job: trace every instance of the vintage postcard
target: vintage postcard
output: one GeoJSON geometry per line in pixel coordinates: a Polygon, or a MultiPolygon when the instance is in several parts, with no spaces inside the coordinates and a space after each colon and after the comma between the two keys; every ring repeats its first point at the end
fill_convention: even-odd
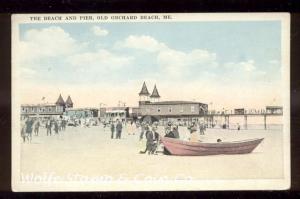
{"type": "Polygon", "coordinates": [[[175,190],[281,190],[290,188],[290,121],[289,79],[290,65],[290,17],[288,13],[166,14],[162,13],[138,14],[17,14],[12,16],[12,187],[13,191],[136,191],[175,190]]]}

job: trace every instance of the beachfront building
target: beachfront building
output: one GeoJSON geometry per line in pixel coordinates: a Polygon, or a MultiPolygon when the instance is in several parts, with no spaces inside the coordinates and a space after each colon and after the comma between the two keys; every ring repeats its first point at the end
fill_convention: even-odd
{"type": "Polygon", "coordinates": [[[50,103],[30,104],[22,104],[21,107],[21,119],[23,119],[29,117],[39,117],[43,118],[58,117],[62,116],[65,110],[66,103],[64,101],[61,95],[60,94],[56,102],[54,103],[50,103]]]}
{"type": "Polygon", "coordinates": [[[208,109],[208,105],[206,104],[194,101],[160,101],[161,97],[155,84],[151,96],[148,90],[146,83],[144,81],[141,91],[138,93],[139,97],[139,102],[137,107],[120,107],[122,106],[114,107],[101,107],[99,116],[102,121],[115,121],[118,119],[122,121],[126,121],[131,120],[135,121],[138,120],[143,120],[145,117],[150,116],[158,120],[163,121],[177,120],[175,121],[190,121],[194,119],[198,120],[200,118],[207,114],[208,109]]]}
{"type": "Polygon", "coordinates": [[[154,102],[142,104],[140,106],[140,111],[141,115],[150,115],[164,117],[194,117],[203,116],[207,111],[207,105],[199,102],[189,101],[163,101],[159,102],[154,102]]]}
{"type": "Polygon", "coordinates": [[[21,107],[21,119],[24,119],[28,117],[43,117],[43,118],[59,116],[63,115],[63,113],[64,107],[59,105],[47,103],[43,104],[22,104],[21,107]]]}
{"type": "Polygon", "coordinates": [[[104,107],[100,108],[100,116],[101,120],[106,121],[116,121],[117,119],[121,121],[127,121],[127,120],[129,117],[129,107],[104,107]]]}
{"type": "Polygon", "coordinates": [[[139,94],[140,99],[139,104],[139,108],[134,110],[135,114],[142,116],[140,117],[151,116],[158,118],[156,119],[163,120],[175,119],[178,121],[185,121],[193,119],[198,119],[198,118],[207,114],[208,109],[208,105],[200,102],[192,101],[160,101],[160,95],[155,84],[152,94],[150,95],[148,91],[145,81],[139,94]],[[148,96],[150,96],[150,100],[148,96]]]}
{"type": "Polygon", "coordinates": [[[65,113],[64,115],[68,117],[73,119],[78,118],[76,119],[83,118],[94,118],[98,117],[99,113],[98,115],[99,110],[96,108],[66,108],[65,113]]]}

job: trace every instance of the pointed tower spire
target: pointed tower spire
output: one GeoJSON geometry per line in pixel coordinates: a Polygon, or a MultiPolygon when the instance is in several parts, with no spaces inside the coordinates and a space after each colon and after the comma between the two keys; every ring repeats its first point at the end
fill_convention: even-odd
{"type": "Polygon", "coordinates": [[[150,97],[153,98],[160,98],[160,96],[157,89],[156,85],[155,85],[152,93],[150,97]]]}
{"type": "Polygon", "coordinates": [[[58,105],[64,106],[65,104],[65,103],[61,95],[62,94],[60,94],[55,104],[58,105]]]}
{"type": "Polygon", "coordinates": [[[71,108],[73,107],[73,103],[71,98],[70,95],[69,95],[66,101],[66,107],[71,108]]]}
{"type": "Polygon", "coordinates": [[[139,94],[139,96],[149,96],[150,94],[148,91],[147,87],[145,83],[146,82],[144,82],[141,90],[139,94]]]}

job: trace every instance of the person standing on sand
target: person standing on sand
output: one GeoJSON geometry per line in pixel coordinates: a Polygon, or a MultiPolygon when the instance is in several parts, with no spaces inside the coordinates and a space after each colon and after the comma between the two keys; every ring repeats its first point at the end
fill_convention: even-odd
{"type": "Polygon", "coordinates": [[[62,122],[62,130],[65,131],[66,127],[66,123],[67,123],[65,119],[63,119],[62,122]]]}
{"type": "Polygon", "coordinates": [[[152,132],[149,128],[146,130],[146,134],[145,134],[147,142],[146,143],[146,149],[144,151],[140,151],[141,154],[143,154],[147,152],[148,150],[148,155],[153,154],[156,152],[157,144],[158,146],[159,135],[160,134],[156,133],[156,128],[154,127],[152,127],[152,132]]]}
{"type": "Polygon", "coordinates": [[[133,132],[133,127],[132,123],[133,123],[131,120],[130,125],[126,125],[130,122],[128,121],[124,123],[126,124],[125,127],[128,135],[131,135],[133,132]]]}
{"type": "Polygon", "coordinates": [[[116,129],[117,132],[116,139],[121,139],[122,127],[123,127],[121,121],[117,120],[116,129]]]}
{"type": "Polygon", "coordinates": [[[114,137],[115,127],[114,122],[111,122],[110,128],[111,132],[111,139],[115,138],[114,137]]]}
{"type": "Polygon", "coordinates": [[[54,129],[56,134],[58,134],[59,129],[58,122],[56,121],[54,121],[54,129]]]}
{"type": "Polygon", "coordinates": [[[205,127],[203,123],[199,123],[199,127],[200,135],[204,135],[204,133],[205,127]]]}
{"type": "Polygon", "coordinates": [[[140,140],[142,140],[143,136],[144,136],[144,132],[146,129],[146,125],[143,121],[141,124],[140,140]]]}
{"type": "Polygon", "coordinates": [[[26,134],[28,135],[30,143],[32,139],[33,122],[34,121],[30,118],[29,117],[25,123],[26,125],[26,134]]]}
{"type": "Polygon", "coordinates": [[[132,122],[131,127],[133,136],[134,134],[135,136],[135,132],[137,128],[137,127],[135,122],[132,122]]]}
{"type": "Polygon", "coordinates": [[[47,136],[50,135],[51,137],[52,131],[51,133],[52,127],[52,123],[50,119],[48,119],[46,123],[47,135],[47,136]]]}
{"type": "Polygon", "coordinates": [[[39,133],[40,122],[38,118],[37,121],[35,123],[34,128],[34,132],[37,137],[39,133]]]}

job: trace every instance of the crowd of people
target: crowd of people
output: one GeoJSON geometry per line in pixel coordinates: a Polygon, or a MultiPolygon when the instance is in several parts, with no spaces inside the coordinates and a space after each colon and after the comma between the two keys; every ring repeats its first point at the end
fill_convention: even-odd
{"type": "Polygon", "coordinates": [[[51,136],[53,131],[55,134],[59,134],[59,131],[65,131],[67,125],[67,121],[65,119],[59,118],[61,119],[47,118],[49,119],[33,118],[29,117],[21,121],[21,135],[23,142],[27,142],[25,141],[31,142],[33,137],[32,135],[34,132],[34,136],[39,136],[40,127],[45,127],[47,136],[51,136]]]}
{"type": "Polygon", "coordinates": [[[175,122],[174,123],[170,122],[167,123],[164,128],[164,131],[158,131],[158,127],[162,125],[157,121],[151,122],[139,121],[139,120],[127,122],[118,119],[115,121],[103,122],[103,128],[110,128],[110,139],[121,139],[122,131],[125,125],[128,136],[129,135],[135,135],[137,132],[140,141],[146,140],[145,145],[145,149],[140,151],[141,155],[146,153],[151,154],[157,154],[157,149],[161,141],[161,137],[166,137],[178,139],[183,139],[187,141],[192,141],[194,142],[199,140],[199,135],[204,135],[207,127],[204,122],[200,122],[194,121],[187,125],[187,129],[189,130],[189,136],[185,136],[180,138],[179,128],[179,124],[175,122]]]}
{"type": "MultiPolygon", "coordinates": [[[[178,123],[168,122],[163,128],[158,121],[152,122],[138,121],[131,121],[127,122],[122,120],[117,119],[116,121],[102,122],[104,129],[108,127],[110,128],[110,139],[121,139],[123,129],[126,128],[128,135],[133,135],[138,134],[138,138],[140,141],[145,140],[145,149],[140,151],[141,154],[148,154],[150,155],[158,153],[158,146],[160,146],[162,137],[167,137],[177,139],[181,139],[194,142],[199,140],[199,135],[204,135],[207,126],[203,123],[195,121],[191,122],[187,127],[189,134],[188,138],[185,136],[181,137],[180,135],[178,123]],[[160,131],[158,130],[160,127],[160,131]]],[[[61,118],[49,118],[45,119],[37,118],[31,118],[29,117],[22,121],[21,130],[21,136],[24,142],[31,142],[33,136],[32,135],[34,132],[34,136],[39,136],[40,127],[44,127],[46,131],[46,136],[58,135],[60,131],[65,131],[67,125],[70,125],[74,123],[79,125],[74,125],[75,127],[84,123],[79,120],[77,122],[71,121],[61,118]]],[[[168,154],[166,150],[162,151],[166,154],[168,154]]],[[[85,126],[90,126],[88,125],[82,125],[85,126]]],[[[102,121],[97,121],[100,123],[102,121]]]]}

